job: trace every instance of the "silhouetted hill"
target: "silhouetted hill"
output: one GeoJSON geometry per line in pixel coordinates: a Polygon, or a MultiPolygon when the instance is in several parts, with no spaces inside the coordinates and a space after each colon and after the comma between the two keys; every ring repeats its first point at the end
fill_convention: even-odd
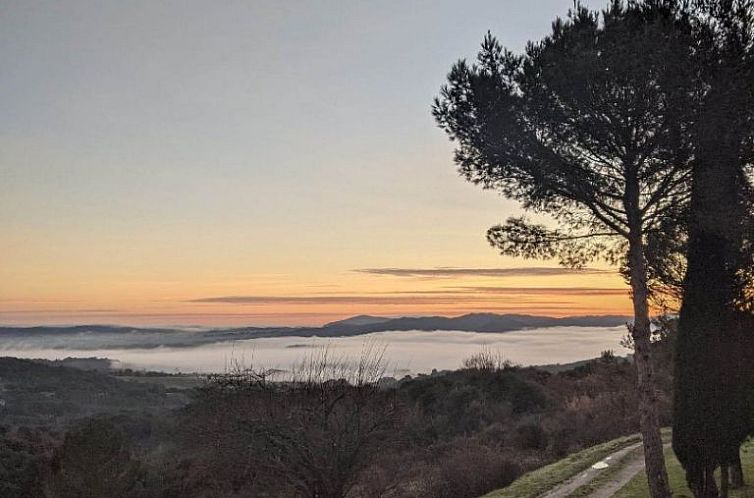
{"type": "Polygon", "coordinates": [[[373,325],[378,323],[382,323],[392,320],[388,317],[382,317],[367,315],[359,315],[341,320],[328,323],[322,327],[351,326],[360,326],[373,325]]]}
{"type": "Polygon", "coordinates": [[[557,318],[553,317],[513,314],[473,313],[456,317],[437,316],[388,318],[363,315],[329,323],[321,327],[252,327],[191,331],[164,328],[158,329],[96,325],[86,325],[62,327],[0,327],[0,347],[7,349],[26,348],[80,349],[89,350],[108,348],[123,349],[127,348],[186,347],[222,342],[274,337],[349,337],[376,332],[417,330],[426,331],[456,331],[500,333],[518,330],[559,326],[604,327],[620,326],[630,319],[622,316],[588,316],[557,318]]]}
{"type": "Polygon", "coordinates": [[[557,318],[541,316],[510,314],[475,313],[450,318],[441,316],[419,317],[403,317],[360,327],[361,333],[391,330],[449,330],[483,332],[504,332],[534,328],[540,328],[558,326],[600,326],[604,327],[617,326],[626,323],[627,318],[618,316],[592,316],[557,318]]]}

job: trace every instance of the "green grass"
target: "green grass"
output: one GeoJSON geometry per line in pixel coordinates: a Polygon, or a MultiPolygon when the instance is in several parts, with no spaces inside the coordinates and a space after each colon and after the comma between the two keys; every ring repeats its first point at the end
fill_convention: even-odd
{"type": "Polygon", "coordinates": [[[525,474],[508,486],[485,495],[483,498],[533,498],[545,492],[589,467],[614,452],[639,441],[641,437],[634,435],[613,440],[575,453],[562,460],[525,474]]]}
{"type": "MultiPolygon", "coordinates": [[[[684,472],[671,448],[665,451],[669,479],[674,498],[692,498],[692,494],[686,485],[684,472]]],[[[645,473],[641,472],[618,492],[613,498],[649,498],[648,486],[645,473]]],[[[745,477],[751,480],[754,473],[754,442],[748,442],[742,447],[741,458],[745,477]]],[[[741,489],[731,491],[730,498],[754,498],[754,487],[750,481],[748,486],[741,489]]],[[[716,475],[719,483],[719,470],[716,475]]]]}

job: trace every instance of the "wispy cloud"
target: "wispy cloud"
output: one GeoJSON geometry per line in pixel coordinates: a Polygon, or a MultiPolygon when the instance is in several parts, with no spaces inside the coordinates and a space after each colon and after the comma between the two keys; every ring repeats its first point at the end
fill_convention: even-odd
{"type": "Polygon", "coordinates": [[[69,309],[55,308],[51,309],[42,308],[40,309],[12,309],[0,310],[4,313],[23,314],[55,313],[60,314],[74,314],[85,313],[89,314],[104,313],[115,313],[121,311],[117,309],[90,309],[86,308],[82,309],[69,309]]]}
{"type": "Polygon", "coordinates": [[[382,292],[377,294],[399,295],[403,294],[414,295],[466,295],[470,294],[481,295],[552,295],[585,296],[622,295],[628,295],[628,289],[592,287],[501,287],[479,286],[448,286],[438,290],[402,290],[382,292]]]}
{"type": "Polygon", "coordinates": [[[432,295],[398,295],[394,296],[382,295],[343,295],[337,296],[327,295],[305,296],[230,296],[208,297],[189,300],[194,303],[216,303],[257,305],[280,304],[352,304],[367,305],[371,304],[384,305],[438,304],[455,302],[464,297],[454,293],[449,293],[444,296],[432,295]]]}
{"type": "Polygon", "coordinates": [[[351,270],[356,272],[377,275],[418,278],[443,278],[484,276],[489,277],[553,276],[580,274],[578,275],[612,273],[611,271],[591,268],[579,269],[560,267],[532,267],[510,268],[463,268],[447,267],[425,268],[389,268],[368,268],[351,270]]]}
{"type": "Polygon", "coordinates": [[[458,287],[457,290],[477,294],[494,294],[517,295],[555,295],[586,296],[621,295],[628,295],[628,289],[612,288],[586,287],[485,287],[482,286],[478,287],[458,287]]]}
{"type": "Polygon", "coordinates": [[[427,290],[384,292],[369,294],[361,294],[339,295],[323,294],[300,296],[262,296],[258,295],[205,297],[189,300],[193,303],[218,303],[255,305],[286,304],[330,304],[345,305],[349,304],[370,305],[451,304],[465,302],[474,302],[491,299],[495,296],[521,297],[526,296],[592,296],[627,295],[627,291],[623,289],[590,287],[470,287],[450,287],[445,290],[427,290]]]}

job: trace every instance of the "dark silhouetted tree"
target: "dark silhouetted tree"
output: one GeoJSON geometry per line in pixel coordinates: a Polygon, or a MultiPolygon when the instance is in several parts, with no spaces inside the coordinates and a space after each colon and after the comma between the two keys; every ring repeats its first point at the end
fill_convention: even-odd
{"type": "Polygon", "coordinates": [[[635,318],[631,327],[641,402],[639,407],[648,478],[653,498],[670,497],[659,429],[653,367],[650,358],[650,248],[654,239],[662,240],[668,223],[674,224],[680,207],[688,203],[691,143],[687,142],[689,114],[693,108],[693,92],[687,87],[696,80],[685,71],[690,54],[689,27],[673,8],[660,1],[637,5],[614,1],[601,15],[578,6],[566,19],[554,21],[551,34],[538,43],[530,43],[521,57],[503,49],[491,35],[486,36],[475,65],[460,61],[454,66],[432,109],[436,120],[458,145],[454,158],[466,179],[520,201],[525,210],[549,215],[558,226],[531,223],[525,218],[514,218],[488,231],[488,241],[507,255],[541,258],[559,258],[564,265],[579,266],[598,257],[622,264],[631,287],[635,318]]]}
{"type": "Polygon", "coordinates": [[[744,484],[740,468],[739,445],[752,430],[750,397],[752,360],[751,355],[752,325],[749,292],[751,288],[751,188],[746,169],[751,163],[754,110],[754,3],[750,1],[698,1],[689,9],[695,19],[696,58],[694,62],[701,81],[699,96],[701,103],[692,133],[694,143],[693,186],[688,223],[688,266],[683,287],[683,304],[680,310],[675,368],[673,447],[686,472],[689,487],[697,498],[718,497],[718,492],[713,473],[716,466],[722,466],[721,495],[727,496],[728,466],[732,466],[734,485],[744,484]]]}

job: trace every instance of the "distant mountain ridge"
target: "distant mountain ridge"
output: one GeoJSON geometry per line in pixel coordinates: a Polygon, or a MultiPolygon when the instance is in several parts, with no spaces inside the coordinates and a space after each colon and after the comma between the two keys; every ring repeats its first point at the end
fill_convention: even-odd
{"type": "Polygon", "coordinates": [[[519,330],[560,326],[599,327],[610,327],[622,325],[629,321],[629,317],[609,315],[565,317],[561,318],[516,314],[473,313],[455,317],[432,316],[395,318],[361,315],[328,323],[320,327],[252,327],[213,329],[202,331],[189,331],[165,328],[147,328],[99,325],[16,327],[0,327],[0,351],[17,347],[40,347],[62,349],[139,348],[172,347],[188,347],[206,344],[240,340],[277,337],[346,337],[386,331],[455,331],[493,333],[501,333],[519,330]]]}
{"type": "Polygon", "coordinates": [[[383,323],[392,319],[388,317],[383,317],[368,315],[359,315],[348,318],[328,323],[322,326],[326,327],[344,325],[351,325],[358,326],[371,325],[379,323],[383,323]]]}
{"type": "MultiPolygon", "coordinates": [[[[608,315],[598,316],[581,316],[560,318],[519,314],[473,313],[455,317],[432,316],[424,317],[406,317],[376,320],[378,317],[369,317],[375,319],[374,323],[366,323],[354,326],[362,333],[367,333],[392,330],[398,331],[405,330],[419,330],[430,331],[439,330],[481,332],[505,332],[530,328],[538,328],[558,326],[616,326],[624,324],[628,321],[629,317],[608,315]]],[[[333,322],[322,329],[339,328],[352,326],[347,320],[339,322],[333,322]]]]}

